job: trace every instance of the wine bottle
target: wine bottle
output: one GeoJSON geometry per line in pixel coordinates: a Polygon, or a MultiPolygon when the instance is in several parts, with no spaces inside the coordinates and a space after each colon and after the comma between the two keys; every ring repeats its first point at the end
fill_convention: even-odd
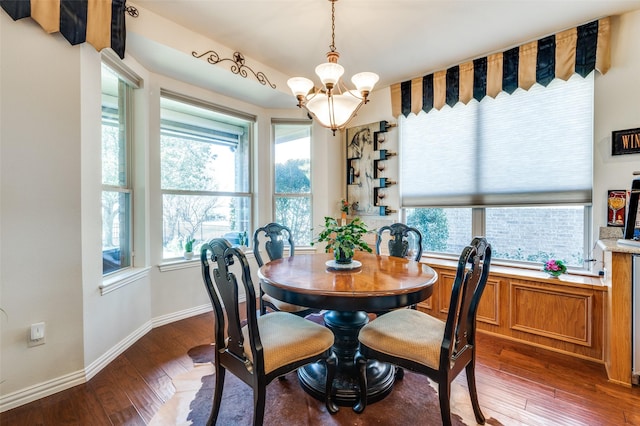
{"type": "Polygon", "coordinates": [[[385,188],[393,185],[397,183],[396,182],[391,180],[388,178],[379,178],[374,180],[374,187],[383,188],[385,188]]]}
{"type": "Polygon", "coordinates": [[[395,213],[398,211],[392,209],[387,206],[379,206],[379,215],[383,216],[390,215],[391,213],[395,213]]]}
{"type": "Polygon", "coordinates": [[[374,151],[373,155],[373,159],[376,160],[385,160],[389,158],[397,155],[397,153],[384,149],[382,150],[374,151]]]}

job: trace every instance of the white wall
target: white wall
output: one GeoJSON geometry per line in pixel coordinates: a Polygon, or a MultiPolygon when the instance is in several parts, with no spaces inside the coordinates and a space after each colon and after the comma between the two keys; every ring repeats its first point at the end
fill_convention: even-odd
{"type": "Polygon", "coordinates": [[[0,181],[1,216],[0,225],[2,307],[9,317],[2,320],[0,375],[2,394],[48,380],[73,373],[83,368],[83,330],[81,212],[81,83],[80,48],[71,49],[62,36],[47,36],[31,19],[14,22],[3,11],[0,15],[0,51],[3,66],[0,78],[2,111],[0,181]],[[31,323],[46,322],[46,344],[27,349],[27,331],[31,323]]]}
{"type": "MultiPolygon", "coordinates": [[[[143,215],[143,225],[136,228],[136,267],[151,267],[148,276],[101,297],[98,287],[102,282],[100,258],[99,71],[100,57],[89,45],[71,46],[59,34],[47,35],[30,19],[14,22],[4,13],[0,13],[0,301],[9,318],[0,318],[0,411],[34,398],[83,380],[87,369],[100,363],[114,349],[151,326],[185,312],[201,310],[209,303],[202,286],[198,265],[161,273],[161,205],[158,163],[159,91],[162,87],[257,115],[255,157],[258,164],[267,165],[272,154],[270,118],[303,118],[301,110],[268,111],[146,71],[132,57],[126,61],[146,82],[136,96],[138,118],[147,124],[137,130],[142,146],[136,157],[144,173],[137,177],[136,200],[141,199],[136,215],[143,215]],[[45,345],[27,348],[27,331],[30,323],[46,321],[47,337],[45,345]]],[[[606,189],[629,188],[632,171],[640,169],[640,154],[610,157],[610,131],[639,127],[636,100],[639,96],[640,52],[640,11],[612,19],[612,68],[607,75],[596,77],[594,159],[594,231],[605,224],[606,189]]],[[[338,201],[345,195],[344,156],[344,134],[334,138],[328,130],[314,125],[312,143],[314,224],[319,225],[326,214],[338,214],[338,201]]],[[[351,126],[384,120],[396,122],[391,115],[389,88],[376,90],[351,126]]],[[[271,220],[272,172],[269,167],[257,167],[256,224],[271,220]]],[[[397,150],[397,129],[390,130],[389,149],[397,150]]]]}
{"type": "Polygon", "coordinates": [[[607,190],[630,189],[633,171],[640,171],[640,154],[611,156],[611,132],[614,131],[640,127],[640,109],[637,104],[640,97],[640,27],[640,11],[635,11],[612,19],[612,33],[611,44],[612,48],[611,69],[604,75],[597,75],[595,86],[594,166],[594,235],[598,236],[598,227],[606,226],[607,208],[607,190]]]}

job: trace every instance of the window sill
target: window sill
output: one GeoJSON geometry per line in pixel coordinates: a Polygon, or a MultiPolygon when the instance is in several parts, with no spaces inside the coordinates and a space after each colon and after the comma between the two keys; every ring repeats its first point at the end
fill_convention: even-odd
{"type": "MultiPolygon", "coordinates": [[[[506,266],[492,263],[490,271],[490,276],[520,279],[525,279],[554,284],[559,284],[583,286],[596,287],[602,287],[602,283],[600,277],[593,274],[586,273],[571,273],[562,275],[554,279],[540,270],[528,268],[511,266],[506,266]]],[[[432,257],[423,256],[422,261],[434,267],[445,267],[455,269],[457,266],[457,260],[432,257]]]]}
{"type": "Polygon", "coordinates": [[[151,268],[149,267],[142,268],[131,268],[111,276],[103,278],[103,282],[99,287],[101,295],[105,295],[127,285],[147,276],[151,268]]]}
{"type": "MultiPolygon", "coordinates": [[[[160,271],[161,272],[166,272],[197,267],[200,267],[200,254],[196,255],[191,259],[174,259],[168,260],[157,265],[160,271]]],[[[247,259],[253,259],[254,257],[252,250],[247,249],[244,253],[247,259]]]]}

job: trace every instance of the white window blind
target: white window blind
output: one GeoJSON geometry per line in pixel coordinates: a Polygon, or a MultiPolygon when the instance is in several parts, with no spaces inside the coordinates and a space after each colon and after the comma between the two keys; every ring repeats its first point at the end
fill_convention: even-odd
{"type": "Polygon", "coordinates": [[[593,114],[593,72],[586,78],[575,75],[567,81],[556,79],[546,87],[536,84],[527,91],[518,88],[512,95],[503,92],[495,98],[486,97],[480,102],[473,100],[467,105],[459,103],[452,108],[448,107],[399,119],[401,160],[400,175],[400,194],[402,207],[504,206],[558,204],[590,204],[592,188],[593,114]]]}

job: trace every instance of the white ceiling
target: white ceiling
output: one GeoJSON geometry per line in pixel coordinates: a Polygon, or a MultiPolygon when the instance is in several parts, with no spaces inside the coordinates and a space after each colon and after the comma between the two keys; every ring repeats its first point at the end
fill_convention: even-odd
{"type": "MultiPolygon", "coordinates": [[[[345,82],[356,72],[371,71],[379,74],[381,87],[447,68],[465,61],[503,50],[603,17],[640,9],[640,0],[340,0],[336,3],[335,44],[341,55],[339,63],[345,67],[345,82]]],[[[153,12],[289,76],[304,76],[317,82],[314,67],[324,61],[331,41],[331,2],[323,0],[134,0],[136,5],[153,12]]],[[[127,38],[127,48],[136,58],[156,72],[160,72],[220,91],[225,94],[266,107],[292,107],[295,102],[281,93],[272,95],[262,90],[253,90],[237,78],[216,85],[208,84],[211,79],[211,66],[201,61],[159,60],[169,54],[161,47],[133,34],[127,38]]]]}

